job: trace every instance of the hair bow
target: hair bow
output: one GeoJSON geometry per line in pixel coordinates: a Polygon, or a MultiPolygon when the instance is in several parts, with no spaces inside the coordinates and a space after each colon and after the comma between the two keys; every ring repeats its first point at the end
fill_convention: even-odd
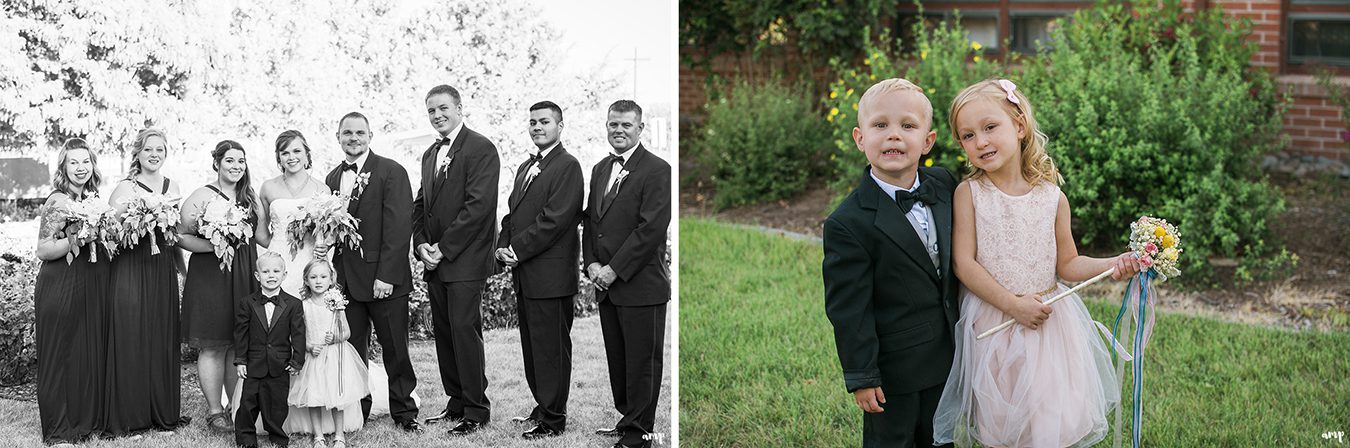
{"type": "Polygon", "coordinates": [[[1007,98],[1011,103],[1016,104],[1020,104],[1020,100],[1016,97],[1014,93],[1016,89],[1016,85],[1012,82],[1005,79],[1001,79],[996,82],[1007,94],[1007,98]]]}

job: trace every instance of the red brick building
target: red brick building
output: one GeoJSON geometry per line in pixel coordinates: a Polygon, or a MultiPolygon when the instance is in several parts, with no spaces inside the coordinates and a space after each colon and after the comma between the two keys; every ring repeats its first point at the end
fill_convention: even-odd
{"type": "MultiPolygon", "coordinates": [[[[1253,24],[1252,40],[1258,43],[1259,51],[1251,60],[1252,65],[1270,70],[1278,82],[1292,97],[1292,104],[1285,117],[1284,129],[1290,138],[1290,151],[1350,163],[1350,151],[1341,135],[1346,128],[1341,120],[1342,110],[1331,102],[1311,74],[1313,66],[1334,67],[1339,75],[1337,81],[1350,86],[1350,0],[1183,0],[1187,10],[1221,8],[1227,16],[1250,19],[1253,24]]],[[[925,16],[943,16],[960,9],[963,26],[973,39],[986,44],[986,54],[1003,54],[1000,42],[1008,42],[1012,50],[1026,53],[1034,51],[1031,42],[1048,38],[1048,25],[1055,19],[1092,5],[1092,1],[1068,0],[947,0],[924,2],[925,16]]],[[[705,100],[703,71],[682,66],[680,74],[680,114],[696,114],[705,100]]],[[[719,55],[712,63],[712,70],[726,77],[750,70],[769,71],[764,62],[750,63],[750,58],[736,55],[719,55]]],[[[774,59],[767,63],[775,67],[800,67],[789,51],[785,59],[774,59]]],[[[896,4],[901,14],[917,12],[911,2],[896,4]]]]}

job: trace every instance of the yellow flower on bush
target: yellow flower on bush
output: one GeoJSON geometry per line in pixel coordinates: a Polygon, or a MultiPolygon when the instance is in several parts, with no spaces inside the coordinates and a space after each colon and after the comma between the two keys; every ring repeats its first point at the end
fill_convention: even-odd
{"type": "Polygon", "coordinates": [[[858,110],[858,104],[856,101],[855,103],[853,103],[852,108],[854,111],[858,110]]]}
{"type": "Polygon", "coordinates": [[[929,93],[930,95],[935,93],[935,88],[929,88],[927,91],[928,95],[929,93]]]}
{"type": "Polygon", "coordinates": [[[979,51],[979,50],[984,47],[977,41],[972,41],[970,45],[971,50],[979,51]]]}
{"type": "Polygon", "coordinates": [[[923,50],[920,52],[920,56],[921,60],[925,60],[928,53],[928,51],[927,50],[923,50]]]}
{"type": "Polygon", "coordinates": [[[839,110],[836,108],[831,108],[829,115],[832,117],[839,114],[839,110]]]}
{"type": "Polygon", "coordinates": [[[845,94],[846,96],[850,96],[854,93],[854,89],[850,88],[846,90],[845,94]]]}
{"type": "Polygon", "coordinates": [[[834,99],[837,98],[837,91],[831,91],[829,97],[830,99],[834,99]]]}
{"type": "Polygon", "coordinates": [[[974,56],[973,61],[974,62],[980,62],[981,58],[980,56],[974,56]]]}
{"type": "Polygon", "coordinates": [[[927,167],[931,167],[933,164],[933,160],[930,158],[929,158],[924,161],[924,166],[927,167]]]}
{"type": "Polygon", "coordinates": [[[863,64],[866,65],[870,66],[870,62],[871,58],[866,58],[865,60],[864,58],[863,64]]]}

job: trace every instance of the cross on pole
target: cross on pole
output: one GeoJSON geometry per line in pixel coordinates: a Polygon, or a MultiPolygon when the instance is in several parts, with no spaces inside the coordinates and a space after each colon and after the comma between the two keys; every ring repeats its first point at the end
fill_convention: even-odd
{"type": "Polygon", "coordinates": [[[637,68],[638,62],[645,61],[650,61],[650,58],[638,58],[638,49],[634,47],[633,57],[625,60],[633,62],[633,100],[636,101],[637,97],[637,85],[638,73],[637,68]]]}

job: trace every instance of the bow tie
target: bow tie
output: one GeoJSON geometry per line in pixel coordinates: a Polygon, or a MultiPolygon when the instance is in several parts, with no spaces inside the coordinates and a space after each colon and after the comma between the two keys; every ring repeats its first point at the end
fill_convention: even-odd
{"type": "Polygon", "coordinates": [[[349,171],[356,172],[357,168],[356,164],[352,163],[347,163],[343,162],[341,167],[343,171],[349,171]]]}
{"type": "Polygon", "coordinates": [[[897,190],[895,193],[895,199],[902,211],[908,212],[917,201],[921,201],[926,204],[931,205],[937,202],[936,192],[933,191],[932,182],[923,183],[912,193],[905,190],[897,190]]]}
{"type": "Polygon", "coordinates": [[[611,154],[607,159],[607,162],[612,165],[614,163],[618,163],[622,165],[625,162],[623,156],[611,154]]]}
{"type": "Polygon", "coordinates": [[[534,153],[529,156],[529,161],[533,163],[536,163],[543,159],[542,153],[534,153]]]}
{"type": "Polygon", "coordinates": [[[452,140],[448,138],[440,138],[435,142],[434,147],[438,147],[451,144],[452,140]]]}
{"type": "Polygon", "coordinates": [[[281,302],[280,298],[280,294],[270,297],[259,294],[259,305],[264,305],[269,302],[276,306],[280,306],[281,302]]]}

